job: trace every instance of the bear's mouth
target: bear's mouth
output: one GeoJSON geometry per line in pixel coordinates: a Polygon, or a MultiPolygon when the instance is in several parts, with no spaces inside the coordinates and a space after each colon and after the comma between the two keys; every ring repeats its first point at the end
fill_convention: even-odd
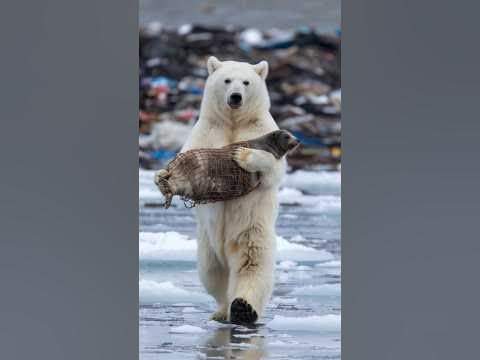
{"type": "Polygon", "coordinates": [[[234,104],[228,103],[229,107],[232,109],[238,109],[240,108],[242,104],[234,104]]]}

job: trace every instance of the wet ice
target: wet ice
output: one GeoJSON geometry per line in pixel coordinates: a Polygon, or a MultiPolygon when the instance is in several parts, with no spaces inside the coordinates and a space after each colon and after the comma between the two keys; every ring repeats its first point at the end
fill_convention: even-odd
{"type": "Polygon", "coordinates": [[[335,359],[340,357],[340,174],[332,172],[312,172],[287,176],[281,191],[279,218],[277,224],[277,254],[274,293],[264,315],[256,326],[249,328],[210,321],[209,317],[215,309],[215,302],[201,286],[196,268],[195,222],[192,210],[186,209],[180,201],[174,202],[172,209],[164,210],[154,205],[164,200],[152,182],[153,172],[140,170],[140,284],[140,355],[141,359],[304,359],[335,359]]]}

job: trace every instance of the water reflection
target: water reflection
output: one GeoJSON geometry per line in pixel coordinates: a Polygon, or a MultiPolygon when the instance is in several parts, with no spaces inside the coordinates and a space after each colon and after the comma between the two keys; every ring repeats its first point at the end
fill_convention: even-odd
{"type": "Polygon", "coordinates": [[[259,332],[258,327],[247,328],[241,327],[223,327],[216,330],[212,336],[206,341],[200,350],[200,353],[207,357],[201,357],[199,358],[214,359],[233,359],[258,360],[264,358],[267,354],[264,348],[264,337],[259,332]]]}

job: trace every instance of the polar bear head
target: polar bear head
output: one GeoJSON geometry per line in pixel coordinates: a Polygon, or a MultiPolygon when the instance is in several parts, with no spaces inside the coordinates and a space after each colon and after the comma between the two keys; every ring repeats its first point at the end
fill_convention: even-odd
{"type": "Polygon", "coordinates": [[[207,60],[208,78],[205,86],[204,99],[201,109],[206,108],[214,111],[214,114],[228,116],[238,119],[255,116],[269,110],[270,106],[270,101],[265,81],[268,73],[268,63],[264,61],[254,65],[245,62],[229,61],[219,61],[216,57],[212,56],[207,60]]]}

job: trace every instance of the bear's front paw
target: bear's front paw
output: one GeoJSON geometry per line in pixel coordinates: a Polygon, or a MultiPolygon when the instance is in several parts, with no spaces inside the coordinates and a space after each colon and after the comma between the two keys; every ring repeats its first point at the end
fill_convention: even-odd
{"type": "Polygon", "coordinates": [[[252,153],[251,149],[243,147],[239,147],[234,149],[233,154],[233,158],[238,165],[242,168],[247,171],[251,171],[249,167],[250,158],[252,153]]]}
{"type": "Polygon", "coordinates": [[[227,321],[228,315],[226,311],[224,310],[220,310],[211,315],[210,320],[218,321],[219,322],[223,322],[227,321]]]}

